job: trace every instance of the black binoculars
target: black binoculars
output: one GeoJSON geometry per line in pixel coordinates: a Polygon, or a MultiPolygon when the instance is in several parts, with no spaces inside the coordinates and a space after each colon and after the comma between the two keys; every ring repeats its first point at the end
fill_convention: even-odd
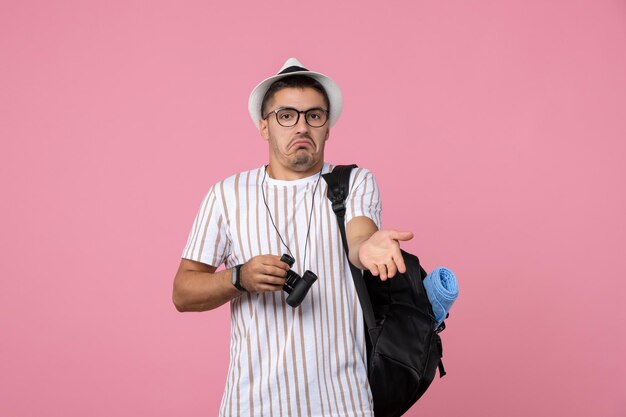
{"type": "MultiPolygon", "coordinates": [[[[318,278],[314,273],[309,270],[306,271],[302,277],[292,270],[290,269],[287,273],[286,281],[283,286],[283,290],[289,294],[286,300],[287,304],[295,308],[295,307],[299,306],[313,284],[318,278]]],[[[290,268],[292,267],[295,262],[294,258],[287,254],[283,254],[280,260],[288,264],[290,268]]]]}

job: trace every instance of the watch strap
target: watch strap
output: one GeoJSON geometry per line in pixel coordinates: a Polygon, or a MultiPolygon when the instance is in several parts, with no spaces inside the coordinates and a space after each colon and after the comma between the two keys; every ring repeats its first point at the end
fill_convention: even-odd
{"type": "Polygon", "coordinates": [[[233,279],[233,284],[239,291],[243,292],[247,292],[247,291],[241,284],[241,268],[244,264],[238,264],[240,265],[236,265],[233,269],[233,274],[235,274],[234,281],[233,279]]]}

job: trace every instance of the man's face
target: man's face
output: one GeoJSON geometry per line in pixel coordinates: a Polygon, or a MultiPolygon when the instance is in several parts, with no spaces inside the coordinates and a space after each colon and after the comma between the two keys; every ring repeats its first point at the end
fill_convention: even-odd
{"type": "MultiPolygon", "coordinates": [[[[260,131],[262,136],[269,141],[270,149],[270,162],[275,163],[291,171],[304,172],[313,168],[321,168],[320,164],[323,163],[325,141],[329,138],[329,121],[323,127],[311,127],[306,123],[304,114],[300,114],[298,122],[293,127],[284,127],[279,124],[274,113],[270,113],[268,118],[260,121],[260,131]]],[[[277,91],[267,105],[265,110],[266,114],[278,108],[289,107],[302,111],[315,108],[328,109],[322,94],[311,88],[285,88],[277,91]]]]}

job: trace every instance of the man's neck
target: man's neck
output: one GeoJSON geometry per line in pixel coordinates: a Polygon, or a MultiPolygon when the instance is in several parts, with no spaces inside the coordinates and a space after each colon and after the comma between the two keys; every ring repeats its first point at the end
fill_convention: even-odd
{"type": "Polygon", "coordinates": [[[324,164],[323,160],[312,167],[304,171],[294,171],[281,166],[277,164],[272,164],[271,160],[267,167],[267,173],[270,178],[278,180],[288,180],[286,181],[296,180],[304,178],[309,177],[319,172],[322,168],[324,164]]]}

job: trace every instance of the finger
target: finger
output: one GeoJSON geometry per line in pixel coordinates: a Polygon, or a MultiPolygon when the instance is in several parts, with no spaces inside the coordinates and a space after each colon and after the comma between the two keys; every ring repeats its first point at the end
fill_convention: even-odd
{"type": "Polygon", "coordinates": [[[407,231],[395,231],[389,235],[393,239],[401,241],[406,241],[411,240],[414,236],[413,232],[407,231]]]}
{"type": "Polygon", "coordinates": [[[275,267],[280,268],[286,271],[290,269],[289,265],[281,260],[280,261],[281,257],[271,255],[266,259],[264,260],[263,264],[267,266],[271,266],[275,267]]]}
{"type": "Polygon", "coordinates": [[[279,277],[272,275],[262,275],[260,281],[260,283],[264,284],[268,284],[278,286],[282,286],[286,282],[285,278],[279,277]]]}
{"type": "Polygon", "coordinates": [[[398,251],[393,257],[393,262],[394,260],[396,267],[397,265],[397,271],[403,274],[406,273],[406,267],[402,254],[398,251]]]}
{"type": "Polygon", "coordinates": [[[260,272],[264,274],[265,275],[270,275],[278,277],[284,277],[287,275],[287,271],[284,268],[271,265],[265,265],[261,268],[260,272]]]}
{"type": "Polygon", "coordinates": [[[377,265],[378,268],[380,273],[380,279],[384,281],[386,280],[388,276],[387,273],[387,269],[385,264],[380,264],[382,265],[377,265]]]}
{"type": "Polygon", "coordinates": [[[397,272],[397,268],[395,263],[392,259],[386,266],[387,268],[387,272],[388,278],[393,278],[397,272]]]}
{"type": "Polygon", "coordinates": [[[376,265],[373,265],[369,268],[368,268],[370,272],[373,276],[377,276],[379,275],[379,271],[376,265]]]}

